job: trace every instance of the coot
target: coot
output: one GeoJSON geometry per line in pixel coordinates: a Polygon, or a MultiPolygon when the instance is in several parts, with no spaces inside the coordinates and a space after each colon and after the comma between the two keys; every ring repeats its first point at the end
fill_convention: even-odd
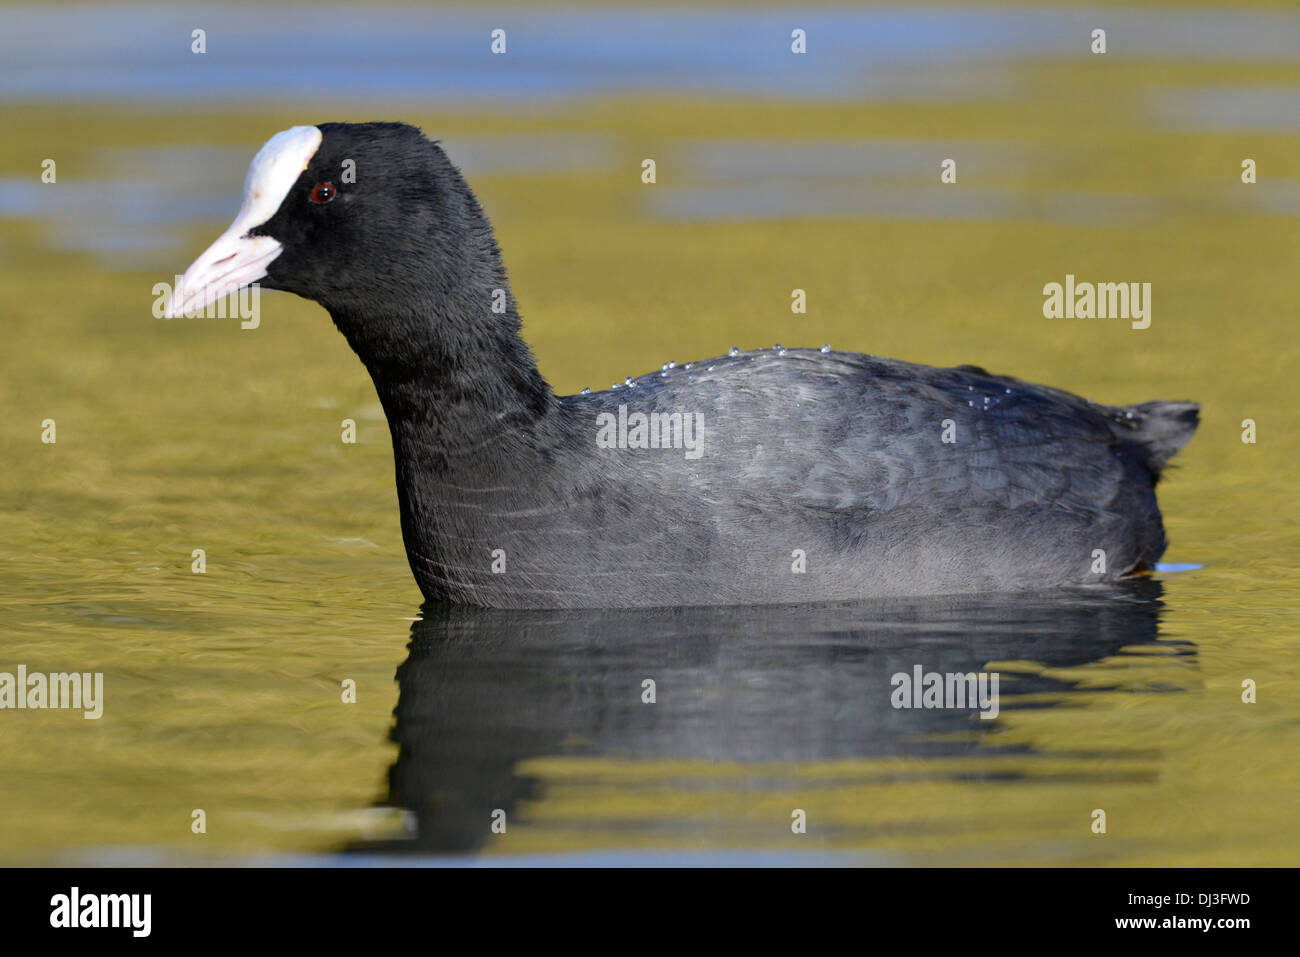
{"type": "Polygon", "coordinates": [[[428,599],[501,607],[589,607],[778,603],[1034,589],[1112,580],[1152,568],[1167,544],[1154,490],[1164,465],[1197,428],[1197,404],[1156,401],[1118,408],[968,366],[941,369],[824,348],[737,351],[645,374],[606,391],[557,396],[541,375],[520,333],[520,319],[491,226],[467,184],[440,148],[409,124],[324,124],[292,128],[271,138],[250,164],[243,204],[234,224],[188,269],[166,315],[185,315],[253,281],[314,300],[325,308],[370,373],[390,425],[404,539],[412,571],[428,599]]]}

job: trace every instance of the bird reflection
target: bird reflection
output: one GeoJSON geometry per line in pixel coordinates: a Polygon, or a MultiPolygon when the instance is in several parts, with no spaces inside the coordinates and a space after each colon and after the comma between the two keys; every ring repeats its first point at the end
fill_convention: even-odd
{"type": "MultiPolygon", "coordinates": [[[[384,804],[410,810],[416,827],[409,840],[357,843],[352,850],[430,853],[472,852],[491,838],[493,810],[512,815],[522,800],[541,797],[541,783],[517,770],[525,759],[559,755],[649,762],[682,760],[789,765],[846,758],[1006,754],[990,736],[999,722],[980,720],[976,707],[904,710],[893,707],[891,676],[921,667],[927,672],[979,672],[989,663],[1029,660],[1050,668],[1077,666],[1158,641],[1162,586],[1144,578],[1100,589],[1045,595],[1002,595],[833,605],[541,611],[484,609],[430,603],[412,628],[408,659],[398,668],[399,695],[392,735],[399,747],[384,804]]],[[[1067,693],[1071,685],[1042,676],[1021,673],[1000,685],[1000,711],[1047,706],[1016,700],[1046,691],[1067,693]]]]}

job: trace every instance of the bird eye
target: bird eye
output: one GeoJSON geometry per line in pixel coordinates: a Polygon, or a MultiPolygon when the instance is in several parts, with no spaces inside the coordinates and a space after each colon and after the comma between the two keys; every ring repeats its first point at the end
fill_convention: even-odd
{"type": "Polygon", "coordinates": [[[329,182],[324,182],[316,185],[312,190],[309,198],[313,203],[320,204],[324,204],[329,202],[335,198],[336,190],[333,184],[329,182]]]}

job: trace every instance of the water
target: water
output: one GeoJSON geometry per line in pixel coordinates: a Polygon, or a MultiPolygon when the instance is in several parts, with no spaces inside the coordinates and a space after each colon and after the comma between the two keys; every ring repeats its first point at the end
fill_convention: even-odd
{"type": "Polygon", "coordinates": [[[1275,11],[967,7],[800,12],[815,57],[787,63],[789,16],[733,10],[505,10],[512,51],[502,62],[486,53],[488,14],[420,9],[209,11],[206,60],[187,53],[193,11],[46,7],[4,11],[0,183],[0,670],[103,672],[105,712],[0,711],[0,861],[377,863],[1293,864],[1298,858],[1297,541],[1294,292],[1300,160],[1294,147],[1297,16],[1275,11]],[[402,551],[387,427],[365,373],[317,306],[268,292],[255,331],[228,320],[156,320],[152,287],[183,269],[234,215],[248,158],[273,131],[327,117],[415,121],[445,143],[492,215],[540,367],[561,392],[654,371],[665,353],[699,362],[737,342],[845,349],[944,365],[972,362],[1119,404],[1160,398],[1202,401],[1204,423],[1160,488],[1171,547],[1154,579],[1104,591],[834,607],[524,614],[422,607],[402,551]],[[1063,276],[1153,282],[1152,325],[1043,318],[1041,288],[1063,276]],[[1000,713],[891,707],[891,677],[915,668],[1000,674],[1000,713]],[[1080,39],[1103,17],[1115,53],[1092,59],[1080,39]],[[659,159],[659,183],[639,182],[644,157],[659,159]],[[957,184],[939,183],[939,161],[957,158],[957,184]],[[1257,185],[1239,182],[1245,156],[1259,162],[1257,185]],[[789,312],[793,288],[808,291],[807,314],[789,312]],[[38,180],[45,157],[58,160],[57,184],[38,180]],[[40,442],[44,419],[57,422],[57,443],[40,442]],[[343,419],[356,422],[357,444],[340,441],[343,419]]]}
{"type": "Polygon", "coordinates": [[[16,5],[6,11],[0,99],[110,102],[122,99],[184,105],[264,101],[272,91],[282,101],[347,104],[372,102],[525,104],[650,91],[732,96],[943,101],[1015,96],[1016,85],[979,67],[1044,57],[1088,61],[1091,29],[1105,24],[1119,59],[1166,58],[1209,63],[1296,61],[1300,16],[1288,11],[1193,7],[1180,11],[1090,6],[1041,10],[1011,5],[737,11],[684,6],[665,16],[657,9],[587,7],[329,7],[328,15],[304,17],[300,6],[267,4],[196,11],[162,5],[65,5],[58,8],[16,5]],[[807,31],[807,58],[787,56],[794,26],[807,31]],[[490,54],[490,33],[499,27],[507,30],[507,53],[490,54]],[[199,57],[191,51],[193,30],[206,30],[207,52],[199,57]]]}
{"type": "MultiPolygon", "coordinates": [[[[1173,692],[1195,683],[1195,647],[1159,638],[1160,586],[1146,583],[1110,592],[1045,598],[975,599],[832,607],[509,613],[435,607],[412,630],[408,656],[397,670],[398,693],[393,736],[399,748],[385,802],[415,814],[412,831],[392,840],[359,842],[352,850],[439,854],[475,851],[529,853],[669,842],[683,848],[779,848],[790,854],[849,849],[899,862],[903,855],[879,855],[902,828],[919,838],[909,850],[961,854],[948,845],[962,829],[979,825],[979,811],[949,807],[910,824],[879,812],[871,796],[897,783],[925,788],[1151,782],[1156,754],[1139,743],[1030,753],[1005,726],[980,719],[970,710],[895,710],[890,704],[891,677],[920,665],[927,671],[968,672],[1005,661],[1000,707],[1012,716],[1076,688],[1077,681],[1054,677],[1108,658],[1116,667],[1159,661],[1144,680],[1173,692]],[[489,807],[529,822],[526,835],[498,840],[484,811],[489,807]],[[816,823],[809,836],[792,836],[788,823],[796,807],[816,823]]],[[[1027,849],[1062,843],[1050,825],[1020,838],[1027,849]]],[[[1083,860],[1094,855],[1086,832],[1061,849],[1083,860]]]]}

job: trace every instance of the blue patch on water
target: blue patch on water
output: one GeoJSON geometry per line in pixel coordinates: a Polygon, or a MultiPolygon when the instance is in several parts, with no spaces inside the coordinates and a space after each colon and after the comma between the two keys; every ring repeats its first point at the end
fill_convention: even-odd
{"type": "MultiPolygon", "coordinates": [[[[1167,126],[1196,131],[1235,132],[1248,131],[1300,131],[1300,86],[1280,87],[1243,86],[1235,87],[1184,86],[1161,91],[1151,97],[1152,106],[1167,126]]],[[[1300,34],[1296,43],[1300,47],[1300,34]]]]}
{"type": "Polygon", "coordinates": [[[1027,192],[1023,188],[963,185],[958,191],[939,182],[940,161],[950,156],[958,160],[962,176],[975,178],[1031,172],[1035,164],[1050,162],[1019,144],[932,140],[864,140],[806,141],[686,141],[674,147],[669,161],[681,186],[663,184],[643,197],[651,216],[668,221],[754,220],[792,218],[957,221],[1028,221],[1078,225],[1126,225],[1157,214],[1162,207],[1156,197],[1096,191],[1027,192]]]}
{"type": "Polygon", "coordinates": [[[1006,87],[993,76],[961,73],[961,68],[1044,58],[1088,58],[1091,29],[1104,25],[1110,37],[1109,57],[1295,62],[1300,56],[1300,16],[1290,12],[1242,10],[1044,9],[1017,7],[779,10],[668,8],[395,7],[341,6],[319,15],[311,7],[260,5],[191,8],[147,5],[6,7],[0,43],[0,99],[181,101],[187,105],[302,101],[334,119],[338,104],[484,103],[646,92],[682,92],[822,99],[956,99],[1004,94],[1006,87]],[[790,53],[791,31],[796,27],[807,31],[807,54],[790,53]],[[507,31],[507,53],[491,54],[490,32],[499,27],[507,31]],[[191,32],[206,30],[206,54],[191,53],[191,32]]]}
{"type": "Polygon", "coordinates": [[[1155,569],[1157,572],[1168,573],[1199,570],[1203,568],[1203,565],[1195,563],[1157,563],[1155,569]]]}

